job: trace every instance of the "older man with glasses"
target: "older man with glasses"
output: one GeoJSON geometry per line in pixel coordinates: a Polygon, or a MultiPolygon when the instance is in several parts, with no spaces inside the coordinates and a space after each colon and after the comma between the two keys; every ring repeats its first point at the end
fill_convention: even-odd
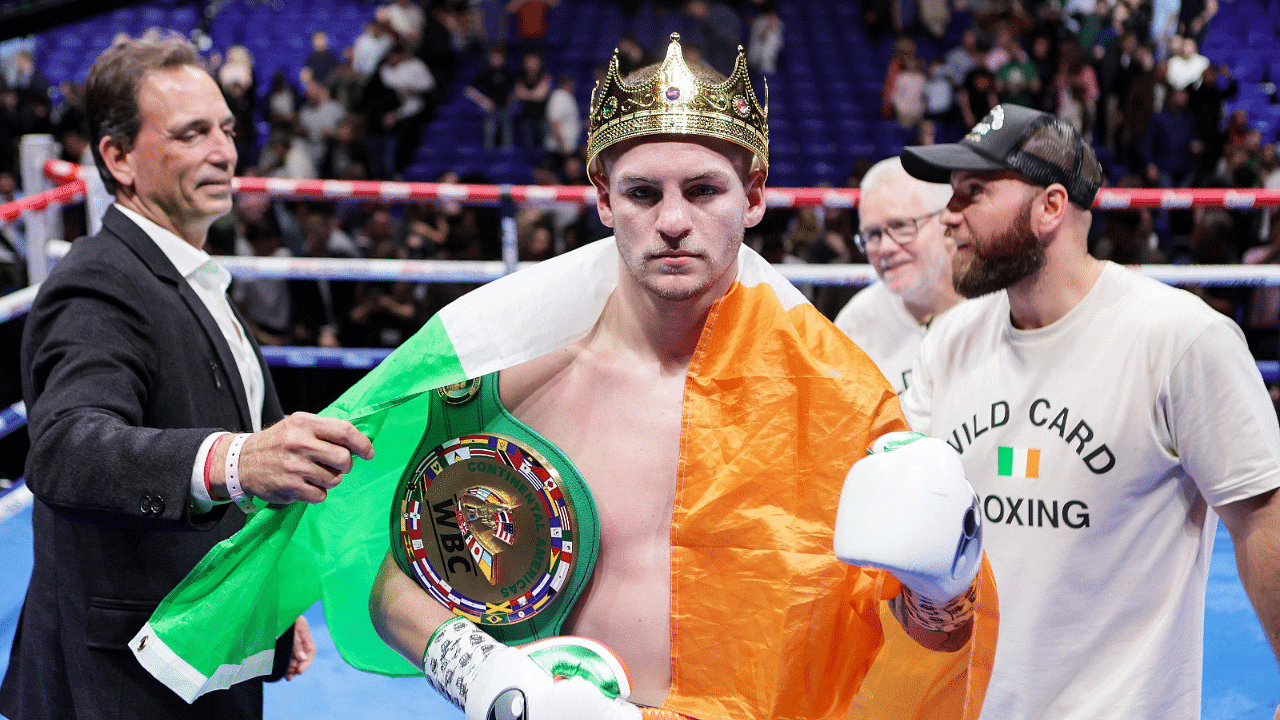
{"type": "Polygon", "coordinates": [[[897,156],[879,162],[868,171],[861,184],[860,217],[862,225],[854,240],[859,250],[867,256],[880,280],[856,294],[835,318],[835,324],[850,337],[868,354],[899,393],[906,389],[915,353],[931,321],[964,300],[952,286],[951,260],[956,248],[953,240],[947,237],[938,218],[952,195],[949,185],[922,182],[908,175],[897,156]]]}

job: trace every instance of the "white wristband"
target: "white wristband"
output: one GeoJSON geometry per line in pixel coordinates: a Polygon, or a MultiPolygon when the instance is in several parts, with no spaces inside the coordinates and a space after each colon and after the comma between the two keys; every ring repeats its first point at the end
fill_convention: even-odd
{"type": "Polygon", "coordinates": [[[246,514],[251,514],[257,510],[250,496],[246,494],[241,485],[239,475],[239,462],[242,446],[249,437],[250,433],[241,433],[234,436],[231,442],[226,456],[225,473],[225,486],[231,500],[246,514]]]}

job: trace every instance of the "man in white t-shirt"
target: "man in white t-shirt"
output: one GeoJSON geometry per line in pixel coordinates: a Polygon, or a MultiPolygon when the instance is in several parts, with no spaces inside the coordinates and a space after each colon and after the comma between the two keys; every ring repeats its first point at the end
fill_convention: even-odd
{"type": "Polygon", "coordinates": [[[581,147],[583,116],[579,105],[574,95],[575,81],[572,75],[563,73],[558,80],[556,87],[549,95],[545,113],[547,131],[544,141],[544,148],[549,152],[565,157],[576,153],[581,147]]]}
{"type": "Polygon", "coordinates": [[[1043,113],[1008,104],[995,107],[960,143],[903,149],[905,170],[924,181],[951,181],[955,193],[940,219],[957,245],[953,280],[959,293],[972,298],[935,325],[921,346],[903,407],[913,427],[945,440],[962,453],[965,469],[981,500],[988,551],[1001,595],[1001,617],[994,671],[981,717],[998,720],[1144,718],[1199,719],[1206,578],[1218,516],[1224,520],[1234,542],[1241,578],[1274,648],[1280,645],[1280,564],[1276,528],[1280,526],[1280,431],[1262,380],[1238,327],[1195,297],[1088,254],[1089,209],[1102,179],[1096,156],[1073,128],[1043,113]]]}
{"type": "Polygon", "coordinates": [[[951,262],[956,243],[946,235],[939,219],[952,193],[949,185],[921,182],[906,173],[899,158],[893,157],[874,164],[860,183],[859,217],[862,225],[854,240],[860,251],[865,254],[880,280],[857,293],[835,317],[835,324],[869,355],[899,394],[906,389],[915,354],[928,327],[937,318],[963,300],[951,283],[951,262]]]}
{"type": "Polygon", "coordinates": [[[1166,80],[1172,90],[1178,90],[1190,88],[1199,83],[1204,72],[1210,65],[1209,59],[1199,52],[1195,40],[1187,37],[1173,36],[1169,44],[1169,55],[1167,63],[1166,80]]]}

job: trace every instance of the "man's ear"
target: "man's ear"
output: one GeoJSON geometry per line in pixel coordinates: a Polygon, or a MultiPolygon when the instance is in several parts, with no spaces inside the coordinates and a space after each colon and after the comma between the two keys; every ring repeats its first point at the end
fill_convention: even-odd
{"type": "Polygon", "coordinates": [[[596,191],[597,195],[597,210],[601,223],[607,227],[614,228],[611,201],[608,186],[608,180],[597,173],[592,172],[587,174],[596,191]]]}
{"type": "Polygon", "coordinates": [[[748,204],[744,218],[744,227],[753,227],[761,221],[767,208],[765,185],[767,170],[753,170],[749,174],[744,188],[748,199],[748,204]]]}
{"type": "Polygon", "coordinates": [[[132,188],[134,184],[134,171],[129,156],[130,150],[123,147],[114,137],[104,136],[99,141],[98,148],[105,165],[120,186],[126,188],[132,188]]]}
{"type": "Polygon", "coordinates": [[[1039,206],[1040,212],[1037,217],[1033,218],[1033,226],[1040,237],[1053,234],[1066,220],[1071,203],[1064,185],[1054,183],[1043,190],[1039,206]]]}

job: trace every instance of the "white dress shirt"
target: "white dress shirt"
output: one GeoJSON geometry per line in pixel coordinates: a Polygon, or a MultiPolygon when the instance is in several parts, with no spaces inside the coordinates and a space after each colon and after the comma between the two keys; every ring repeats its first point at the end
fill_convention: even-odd
{"type": "MultiPolygon", "coordinates": [[[[141,228],[155,243],[184,278],[211,314],[231,350],[246,393],[252,421],[252,429],[256,432],[262,428],[262,414],[265,392],[265,378],[253,346],[235,315],[226,295],[232,279],[228,271],[214,262],[208,253],[191,245],[172,232],[132,210],[117,204],[114,206],[141,228]]],[[[215,433],[207,437],[197,453],[193,467],[191,487],[191,505],[198,511],[206,511],[213,505],[204,484],[204,465],[215,440],[224,433],[215,433]]]]}

